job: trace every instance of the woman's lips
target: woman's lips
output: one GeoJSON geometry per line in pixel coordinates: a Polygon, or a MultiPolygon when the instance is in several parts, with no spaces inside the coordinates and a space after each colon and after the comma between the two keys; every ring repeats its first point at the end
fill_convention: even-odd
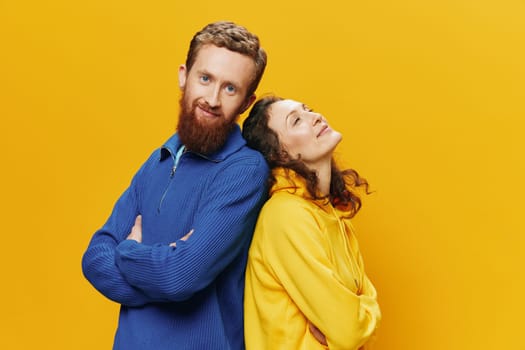
{"type": "Polygon", "coordinates": [[[329,130],[329,126],[328,125],[324,125],[321,129],[317,136],[318,137],[322,136],[324,134],[329,130]]]}

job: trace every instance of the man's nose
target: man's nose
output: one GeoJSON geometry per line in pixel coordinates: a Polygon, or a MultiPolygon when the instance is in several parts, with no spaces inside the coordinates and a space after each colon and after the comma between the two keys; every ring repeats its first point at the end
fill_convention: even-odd
{"type": "Polygon", "coordinates": [[[205,99],[208,104],[211,108],[215,108],[220,106],[220,87],[219,87],[215,85],[211,86],[205,99]]]}

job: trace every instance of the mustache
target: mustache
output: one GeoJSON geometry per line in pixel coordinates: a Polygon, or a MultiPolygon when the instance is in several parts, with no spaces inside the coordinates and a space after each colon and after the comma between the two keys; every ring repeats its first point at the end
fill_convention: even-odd
{"type": "Polygon", "coordinates": [[[194,112],[197,107],[206,111],[214,114],[218,114],[222,115],[222,113],[220,107],[214,107],[210,106],[208,102],[204,100],[201,99],[193,101],[192,106],[192,112],[194,112]]]}
{"type": "Polygon", "coordinates": [[[187,150],[207,155],[211,154],[219,149],[224,145],[233,126],[234,121],[227,118],[220,112],[221,108],[211,108],[207,103],[203,103],[203,99],[199,100],[185,101],[184,95],[180,101],[180,111],[177,129],[181,142],[186,145],[187,150]],[[200,120],[196,117],[195,110],[198,107],[204,109],[209,109],[214,110],[214,114],[220,113],[221,117],[211,120],[200,120]]]}

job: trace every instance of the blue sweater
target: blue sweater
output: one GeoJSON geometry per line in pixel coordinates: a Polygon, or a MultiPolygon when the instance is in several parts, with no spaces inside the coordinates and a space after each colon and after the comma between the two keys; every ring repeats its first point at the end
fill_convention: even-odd
{"type": "Polygon", "coordinates": [[[266,197],[267,166],[262,156],[246,146],[237,125],[224,147],[209,157],[186,151],[175,165],[176,151],[182,145],[176,133],[163,146],[154,152],[135,175],[129,187],[117,201],[111,215],[103,227],[94,234],[82,260],[84,276],[106,297],[121,304],[118,329],[115,336],[114,349],[136,350],[189,349],[244,349],[243,322],[243,305],[244,277],[247,253],[258,213],[266,197]],[[126,239],[138,214],[142,215],[142,243],[126,239]],[[193,233],[187,241],[179,240],[192,229],[193,233]],[[168,245],[176,241],[176,248],[168,245]]]}

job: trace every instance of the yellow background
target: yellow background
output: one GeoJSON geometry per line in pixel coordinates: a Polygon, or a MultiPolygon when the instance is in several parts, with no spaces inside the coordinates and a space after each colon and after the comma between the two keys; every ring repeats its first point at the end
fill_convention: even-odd
{"type": "Polygon", "coordinates": [[[523,222],[525,165],[525,3],[521,0],[282,1],[138,1],[109,0],[75,1],[0,0],[1,229],[0,268],[2,307],[0,349],[110,349],[117,319],[118,306],[98,294],[81,276],[80,258],[93,232],[105,221],[114,203],[144,159],[174,131],[178,109],[177,67],[183,62],[191,35],[207,23],[219,19],[233,19],[258,34],[269,55],[269,66],[258,93],[273,92],[305,102],[325,114],[334,127],[345,134],[338,155],[367,178],[376,192],[366,198],[364,208],[355,221],[368,272],[379,292],[384,319],[378,337],[376,349],[525,349],[523,327],[525,286],[524,269],[525,226],[523,222]]]}

